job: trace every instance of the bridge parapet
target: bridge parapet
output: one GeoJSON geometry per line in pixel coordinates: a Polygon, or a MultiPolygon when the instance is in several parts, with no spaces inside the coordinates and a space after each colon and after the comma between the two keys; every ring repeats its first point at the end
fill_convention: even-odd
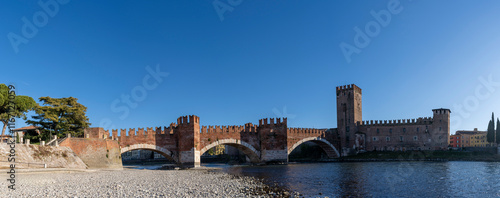
{"type": "Polygon", "coordinates": [[[314,134],[319,134],[319,135],[323,134],[328,130],[324,129],[307,128],[288,128],[287,131],[287,133],[297,133],[314,134]]]}
{"type": "Polygon", "coordinates": [[[221,133],[225,132],[230,133],[238,133],[243,132],[245,131],[245,127],[240,125],[239,126],[235,125],[231,126],[220,126],[216,125],[218,126],[202,126],[201,131],[201,133],[221,133]]]}

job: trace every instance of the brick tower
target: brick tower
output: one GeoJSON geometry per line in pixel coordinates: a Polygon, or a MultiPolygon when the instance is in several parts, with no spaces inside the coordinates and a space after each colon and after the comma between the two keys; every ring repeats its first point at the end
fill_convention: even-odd
{"type": "Polygon", "coordinates": [[[177,146],[179,154],[179,159],[178,160],[183,166],[188,167],[200,167],[200,152],[197,147],[200,140],[200,122],[199,117],[194,115],[189,116],[185,116],[179,117],[177,122],[178,124],[177,131],[178,129],[177,137],[178,141],[177,146]]]}
{"type": "Polygon", "coordinates": [[[353,154],[354,150],[355,134],[358,130],[357,129],[357,122],[362,122],[362,90],[358,87],[353,84],[349,85],[341,86],[336,88],[337,102],[337,126],[338,132],[341,138],[341,142],[340,143],[342,156],[353,154]]]}
{"type": "Polygon", "coordinates": [[[435,150],[440,150],[447,149],[450,133],[450,118],[451,110],[449,109],[439,108],[441,109],[433,109],[433,122],[431,127],[432,133],[432,138],[430,142],[430,147],[435,150]]]}

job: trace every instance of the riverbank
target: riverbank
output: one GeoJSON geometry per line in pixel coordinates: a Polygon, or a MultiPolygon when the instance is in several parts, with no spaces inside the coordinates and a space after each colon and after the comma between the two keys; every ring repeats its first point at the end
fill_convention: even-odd
{"type": "Polygon", "coordinates": [[[344,157],[343,160],[349,161],[352,160],[375,160],[398,161],[420,161],[418,160],[425,161],[477,161],[496,162],[500,162],[500,155],[486,152],[472,151],[418,151],[396,152],[386,152],[379,151],[373,152],[362,153],[355,156],[344,157]]]}
{"type": "Polygon", "coordinates": [[[271,197],[275,196],[286,197],[291,195],[287,192],[264,185],[260,180],[250,177],[239,177],[224,173],[210,171],[209,169],[171,170],[167,171],[159,170],[141,170],[125,169],[112,171],[102,170],[91,172],[76,172],[68,173],[54,172],[50,174],[42,173],[26,173],[16,175],[16,190],[10,190],[5,186],[1,188],[0,194],[7,197],[246,197],[250,196],[271,197]]]}
{"type": "Polygon", "coordinates": [[[395,151],[376,151],[372,152],[361,153],[353,156],[349,156],[335,159],[294,159],[290,161],[299,163],[316,162],[366,162],[389,161],[471,161],[494,162],[500,162],[500,155],[492,153],[477,151],[407,151],[403,152],[395,151]]]}

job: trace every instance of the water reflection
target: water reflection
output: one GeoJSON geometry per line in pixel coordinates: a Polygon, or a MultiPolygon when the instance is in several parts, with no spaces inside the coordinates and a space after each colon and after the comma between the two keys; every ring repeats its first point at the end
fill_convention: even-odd
{"type": "Polygon", "coordinates": [[[268,184],[272,185],[276,184],[290,190],[299,192],[306,196],[353,197],[448,197],[452,196],[465,197],[493,197],[500,196],[500,163],[496,162],[381,162],[361,163],[329,163],[307,164],[295,164],[276,166],[251,166],[229,167],[223,168],[223,171],[233,174],[251,176],[263,179],[268,184]]]}
{"type": "Polygon", "coordinates": [[[339,190],[338,192],[341,197],[347,197],[351,196],[360,197],[365,197],[369,196],[364,187],[364,178],[366,173],[364,172],[363,165],[359,163],[345,163],[341,164],[341,168],[337,172],[341,177],[331,182],[335,184],[334,186],[339,186],[339,190]]]}

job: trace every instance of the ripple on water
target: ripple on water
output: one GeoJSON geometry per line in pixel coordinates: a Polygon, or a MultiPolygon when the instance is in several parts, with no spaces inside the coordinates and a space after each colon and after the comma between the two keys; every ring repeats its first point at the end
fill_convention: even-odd
{"type": "Polygon", "coordinates": [[[468,197],[479,194],[485,197],[492,197],[500,195],[500,162],[356,162],[354,163],[326,163],[296,164],[269,166],[242,166],[234,167],[230,166],[222,167],[222,171],[235,175],[253,176],[261,179],[269,185],[277,185],[289,190],[299,192],[306,196],[319,196],[340,197],[350,197],[354,196],[365,197],[384,197],[388,196],[409,197],[447,197],[451,196],[468,197]]]}

